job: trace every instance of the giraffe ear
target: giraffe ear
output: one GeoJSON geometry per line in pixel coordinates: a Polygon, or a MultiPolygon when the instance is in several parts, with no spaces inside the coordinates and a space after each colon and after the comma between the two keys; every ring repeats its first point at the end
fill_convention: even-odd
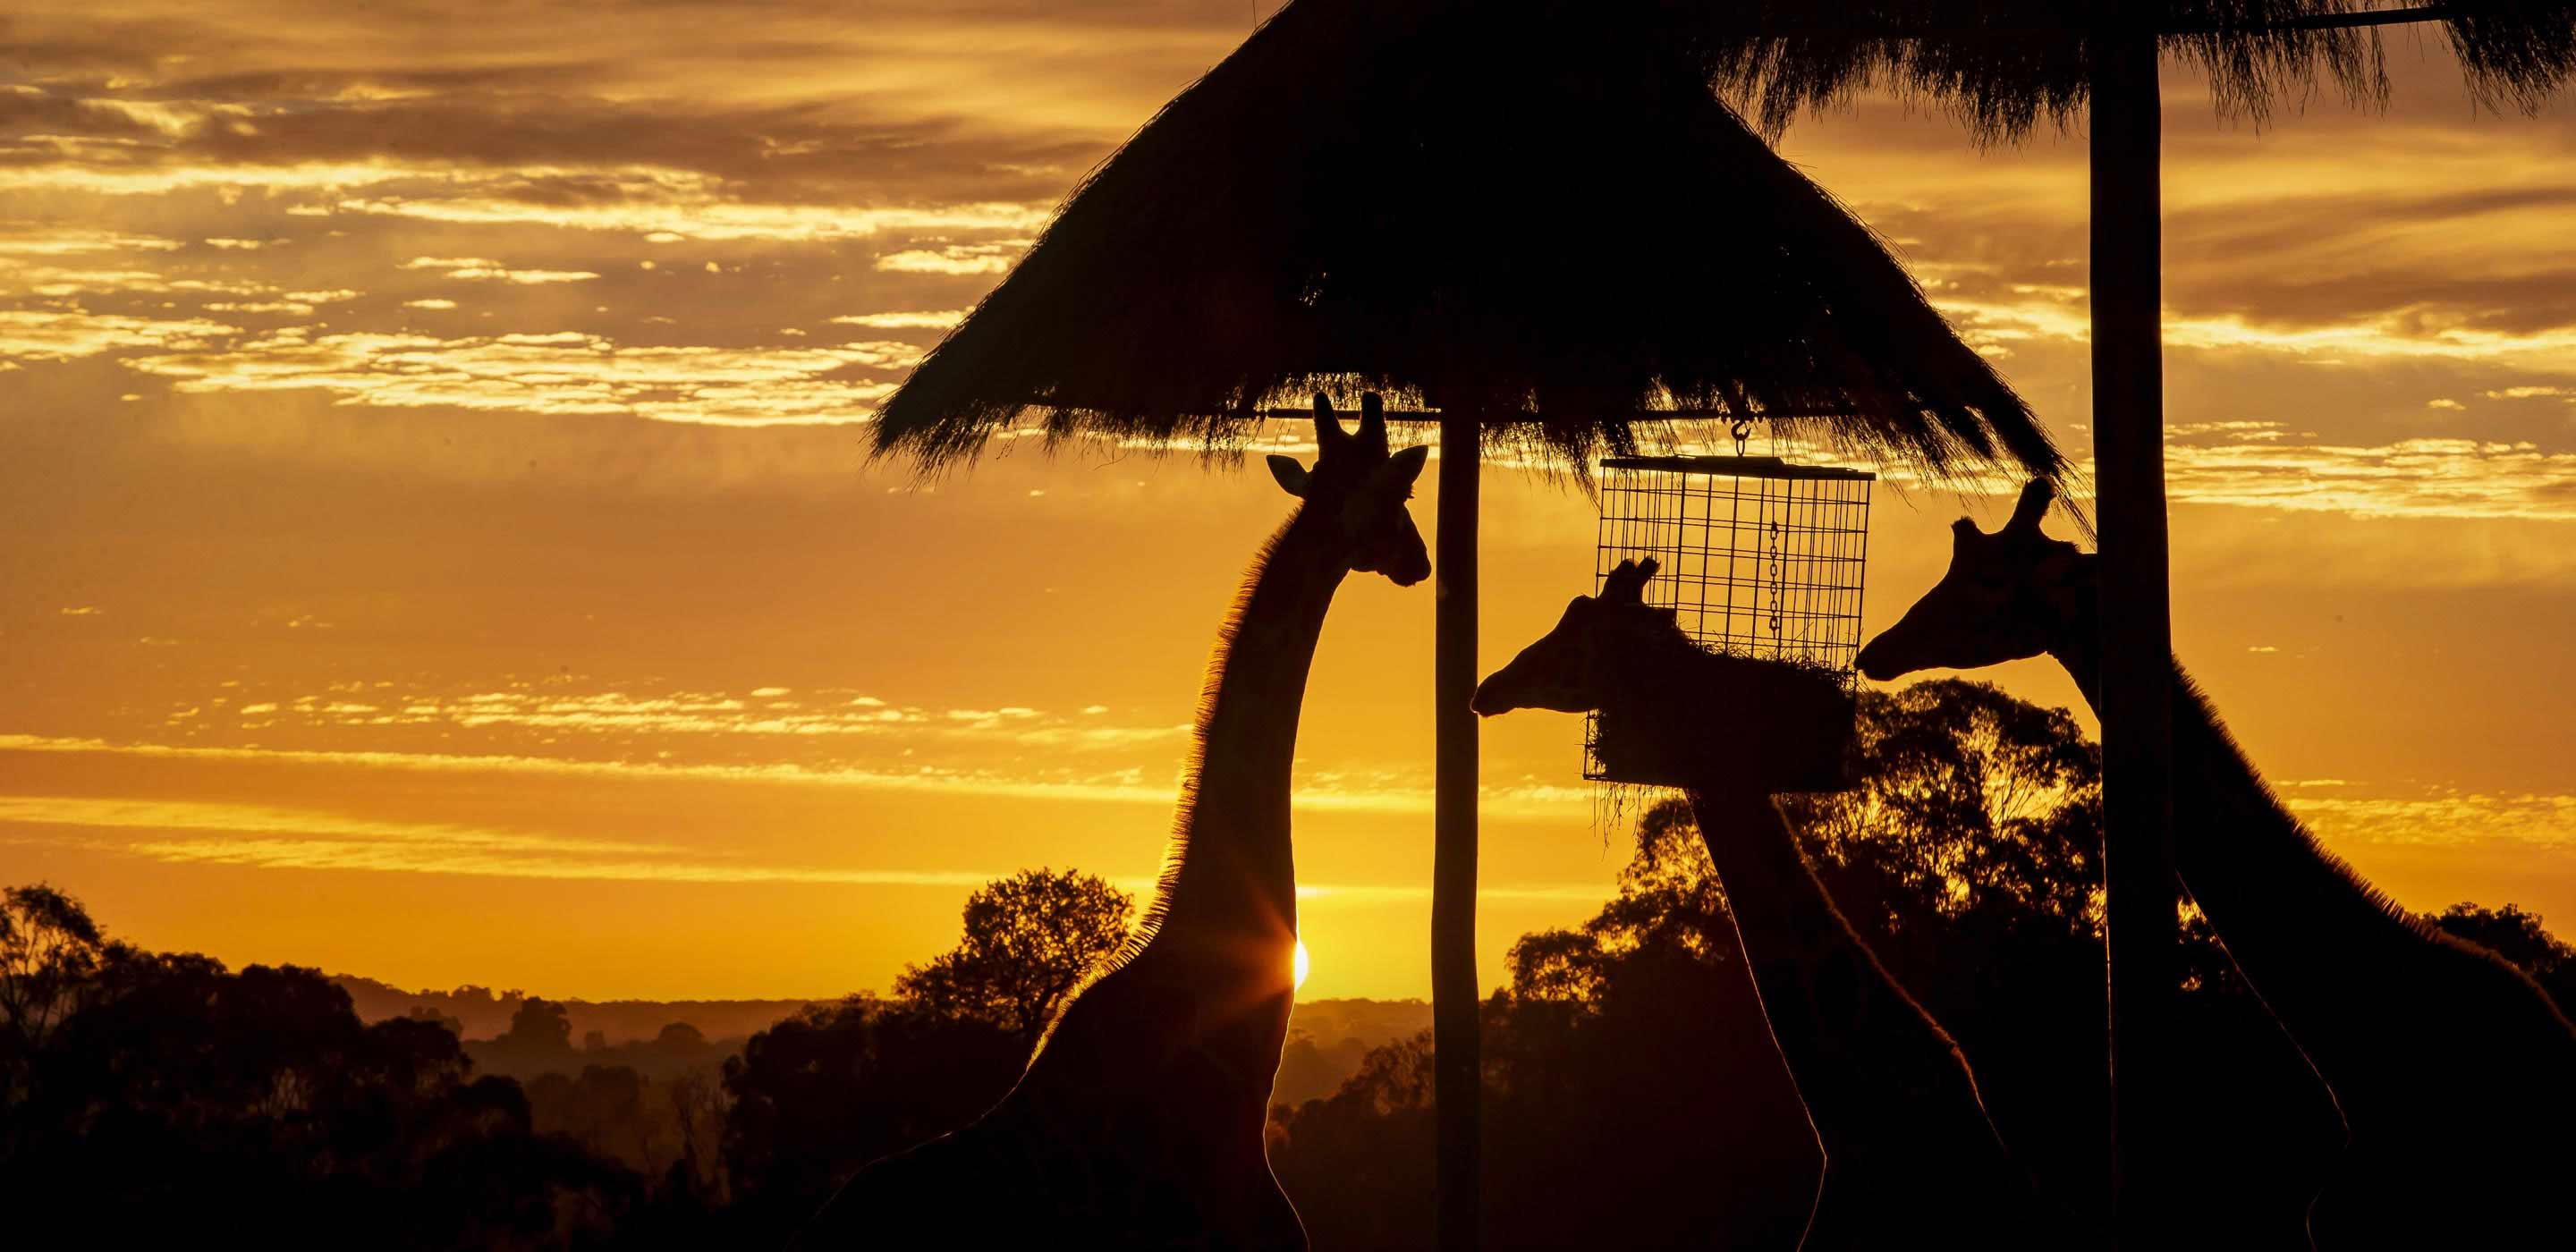
{"type": "Polygon", "coordinates": [[[2009,531],[2035,531],[2055,498],[2055,489],[2047,479],[2036,478],[2029,481],[2022,490],[2014,512],[2003,530],[2009,531]]]}
{"type": "Polygon", "coordinates": [[[1301,498],[1305,495],[1309,477],[1307,469],[1292,457],[1274,454],[1267,457],[1267,463],[1272,475],[1286,493],[1301,498]]]}
{"type": "Polygon", "coordinates": [[[1659,567],[1654,558],[1649,557],[1640,561],[1624,560],[1606,576],[1599,598],[1609,602],[1642,603],[1644,586],[1659,567]]]}
{"type": "Polygon", "coordinates": [[[1371,471],[1369,475],[1369,487],[1373,490],[1405,491],[1415,483],[1424,467],[1429,449],[1427,445],[1416,445],[1394,453],[1388,460],[1371,471]]]}

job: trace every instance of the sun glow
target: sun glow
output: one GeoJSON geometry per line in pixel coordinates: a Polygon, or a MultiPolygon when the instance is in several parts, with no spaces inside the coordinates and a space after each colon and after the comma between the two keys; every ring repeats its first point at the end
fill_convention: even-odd
{"type": "Polygon", "coordinates": [[[1306,981],[1310,971],[1310,958],[1306,947],[1300,939],[1295,945],[1293,971],[1294,985],[1300,989],[1306,981]]]}

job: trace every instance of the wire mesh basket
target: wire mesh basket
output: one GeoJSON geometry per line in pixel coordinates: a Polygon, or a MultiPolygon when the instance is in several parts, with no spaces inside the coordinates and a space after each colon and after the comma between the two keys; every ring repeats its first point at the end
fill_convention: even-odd
{"type": "MultiPolygon", "coordinates": [[[[1773,456],[1607,457],[1599,475],[1602,508],[1596,547],[1596,589],[1622,561],[1652,557],[1660,569],[1643,587],[1646,604],[1672,612],[1680,629],[1707,651],[1831,674],[1847,697],[1856,684],[1872,473],[1852,469],[1794,464],[1773,456]]],[[[1594,781],[1673,786],[1677,780],[1660,772],[1614,769],[1601,760],[1602,714],[1587,718],[1584,775],[1594,781]]]]}

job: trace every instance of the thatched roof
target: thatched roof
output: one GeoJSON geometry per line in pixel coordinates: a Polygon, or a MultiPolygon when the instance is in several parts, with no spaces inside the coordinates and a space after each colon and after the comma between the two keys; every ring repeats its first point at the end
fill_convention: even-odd
{"type": "Polygon", "coordinates": [[[877,448],[933,466],[972,454],[995,429],[1034,416],[1050,434],[1095,433],[1221,445],[1243,434],[1267,405],[1303,405],[1305,391],[1386,390],[1404,407],[1466,408],[1528,435],[1574,464],[1599,449],[1626,450],[1659,410],[1772,414],[1775,433],[1813,437],[1934,475],[1996,460],[2053,479],[2065,464],[2023,402],[1949,327],[1872,232],[1773,152],[1709,91],[1705,63],[1677,53],[1655,0],[1567,5],[1541,0],[1298,0],[1166,108],[1079,188],[1019,267],[922,364],[878,415],[877,448]]]}
{"type": "Polygon", "coordinates": [[[2068,123],[2088,102],[2093,40],[2104,31],[2154,31],[2162,55],[2204,72],[2221,112],[2263,120],[2281,98],[2301,99],[2324,79],[2357,103],[2381,103],[2387,92],[2378,15],[2417,17],[2434,8],[2441,17],[2415,29],[2438,29],[2462,64],[2472,93],[2483,103],[2531,111],[2576,72],[2576,3],[2569,0],[2445,0],[2431,7],[2366,0],[2129,0],[2128,4],[2058,0],[1660,0],[1666,14],[1730,97],[1749,101],[1766,131],[1776,134],[1803,108],[1840,104],[1861,87],[1885,87],[1942,103],[1987,141],[2021,137],[2039,120],[2068,123]]]}

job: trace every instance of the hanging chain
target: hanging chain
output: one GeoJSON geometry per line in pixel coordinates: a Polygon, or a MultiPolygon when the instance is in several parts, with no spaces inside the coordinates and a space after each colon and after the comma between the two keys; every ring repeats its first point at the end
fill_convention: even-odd
{"type": "Polygon", "coordinates": [[[1745,456],[1753,426],[1749,419],[1738,418],[1731,425],[1730,433],[1736,446],[1737,456],[1745,456]]]}
{"type": "MultiPolygon", "coordinates": [[[[1768,619],[1768,628],[1775,638],[1775,648],[1783,627],[1783,611],[1781,597],[1781,580],[1786,572],[1782,549],[1783,541],[1783,526],[1777,515],[1766,518],[1767,569],[1769,574],[1770,613],[1768,619]]],[[[1766,506],[1769,492],[1765,491],[1766,506]]]]}

